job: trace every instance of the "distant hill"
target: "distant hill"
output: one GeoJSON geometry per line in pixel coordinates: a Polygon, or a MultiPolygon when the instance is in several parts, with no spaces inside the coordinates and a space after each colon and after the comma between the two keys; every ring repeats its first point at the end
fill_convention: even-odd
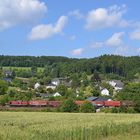
{"type": "Polygon", "coordinates": [[[34,67],[32,66],[39,67],[48,67],[54,70],[60,71],[58,72],[61,73],[65,73],[69,74],[74,73],[81,73],[85,72],[88,74],[92,74],[96,71],[103,74],[116,74],[120,76],[127,77],[131,77],[135,75],[136,73],[140,73],[140,56],[135,56],[127,57],[112,55],[104,55],[99,57],[93,58],[88,58],[90,59],[84,58],[80,59],[63,57],[59,56],[42,56],[38,57],[32,56],[5,56],[1,55],[0,58],[0,66],[2,67],[6,66],[7,67],[34,67]]]}

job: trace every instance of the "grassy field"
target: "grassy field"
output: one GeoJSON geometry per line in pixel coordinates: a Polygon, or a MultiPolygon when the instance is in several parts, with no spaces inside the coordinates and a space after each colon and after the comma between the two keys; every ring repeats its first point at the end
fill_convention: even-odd
{"type": "Polygon", "coordinates": [[[140,138],[140,115],[138,114],[100,114],[96,114],[68,113],[53,113],[33,112],[0,112],[0,140],[139,140],[140,138]]]}
{"type": "MultiPolygon", "coordinates": [[[[31,67],[3,67],[4,70],[17,70],[15,69],[20,70],[31,70],[31,67]]],[[[43,71],[45,69],[42,67],[38,67],[37,69],[38,73],[39,71],[43,71]]]]}

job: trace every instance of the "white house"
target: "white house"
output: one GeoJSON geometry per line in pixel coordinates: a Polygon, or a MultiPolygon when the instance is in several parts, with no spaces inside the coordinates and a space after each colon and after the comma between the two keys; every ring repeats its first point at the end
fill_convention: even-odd
{"type": "Polygon", "coordinates": [[[38,89],[40,86],[39,82],[38,84],[37,82],[34,86],[34,89],[38,89]]]}
{"type": "Polygon", "coordinates": [[[101,95],[105,96],[109,96],[109,90],[105,88],[106,89],[101,90],[101,95]]]}
{"type": "Polygon", "coordinates": [[[116,82],[112,80],[113,81],[109,81],[109,86],[110,84],[113,88],[114,87],[116,86],[116,82]]]}
{"type": "Polygon", "coordinates": [[[57,92],[52,96],[57,97],[62,95],[57,92]]]}
{"type": "Polygon", "coordinates": [[[110,82],[109,80],[109,85],[111,85],[114,89],[115,91],[119,91],[123,89],[124,85],[123,81],[122,83],[121,80],[111,80],[110,82]]]}
{"type": "Polygon", "coordinates": [[[56,78],[52,79],[51,83],[56,86],[57,86],[61,83],[60,82],[59,78],[56,78]]]}
{"type": "Polygon", "coordinates": [[[52,84],[50,84],[46,86],[46,89],[50,89],[55,90],[56,89],[56,85],[52,84]]]}

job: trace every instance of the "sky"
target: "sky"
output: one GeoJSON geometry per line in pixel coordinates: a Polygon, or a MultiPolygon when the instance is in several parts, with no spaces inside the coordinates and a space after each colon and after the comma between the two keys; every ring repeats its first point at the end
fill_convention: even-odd
{"type": "Polygon", "coordinates": [[[95,57],[106,54],[110,54],[128,56],[136,56],[140,55],[140,15],[139,0],[131,1],[133,0],[11,0],[0,0],[0,55],[12,55],[49,56],[63,56],[75,58],[90,58],[95,57]]]}

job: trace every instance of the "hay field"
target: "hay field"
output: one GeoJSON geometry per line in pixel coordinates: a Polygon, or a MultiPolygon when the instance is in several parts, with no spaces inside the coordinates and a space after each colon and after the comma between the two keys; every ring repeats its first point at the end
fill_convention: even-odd
{"type": "Polygon", "coordinates": [[[0,112],[0,140],[119,140],[139,140],[140,138],[140,115],[138,114],[105,114],[99,113],[97,114],[91,113],[56,113],[34,112],[0,112]]]}

